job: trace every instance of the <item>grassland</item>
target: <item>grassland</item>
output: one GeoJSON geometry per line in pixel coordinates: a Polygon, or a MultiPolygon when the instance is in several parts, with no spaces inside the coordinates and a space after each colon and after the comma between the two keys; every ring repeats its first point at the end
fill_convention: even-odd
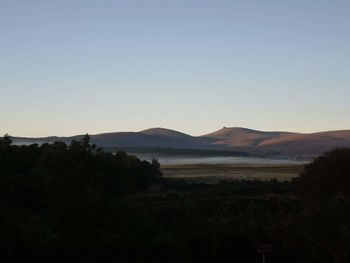
{"type": "Polygon", "coordinates": [[[289,181],[293,178],[298,176],[303,169],[303,164],[164,164],[161,166],[164,178],[182,179],[188,182],[216,183],[223,180],[228,181],[238,181],[242,180],[255,181],[267,181],[276,179],[278,181],[282,182],[289,181]]]}

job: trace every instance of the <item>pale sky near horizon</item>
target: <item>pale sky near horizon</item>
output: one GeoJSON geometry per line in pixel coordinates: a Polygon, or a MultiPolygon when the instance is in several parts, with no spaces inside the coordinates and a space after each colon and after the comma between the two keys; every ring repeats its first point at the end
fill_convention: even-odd
{"type": "Polygon", "coordinates": [[[344,0],[236,0],[113,0],[0,0],[0,135],[7,133],[14,136],[72,135],[86,133],[92,134],[115,131],[137,131],[153,127],[164,127],[196,135],[212,132],[224,126],[237,126],[263,130],[285,130],[303,132],[343,129],[350,129],[350,0],[344,0]]]}

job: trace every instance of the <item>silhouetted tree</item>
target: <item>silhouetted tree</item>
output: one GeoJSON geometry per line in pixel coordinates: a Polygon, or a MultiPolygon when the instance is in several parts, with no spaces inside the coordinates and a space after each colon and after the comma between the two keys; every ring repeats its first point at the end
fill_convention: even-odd
{"type": "Polygon", "coordinates": [[[7,134],[5,134],[0,140],[0,145],[8,147],[9,146],[12,144],[12,141],[9,135],[7,134]]]}
{"type": "Polygon", "coordinates": [[[299,181],[303,195],[312,199],[317,200],[324,201],[337,196],[338,194],[346,197],[350,197],[350,149],[344,148],[337,148],[325,153],[317,158],[311,163],[306,165],[304,171],[300,176],[299,181]]]}

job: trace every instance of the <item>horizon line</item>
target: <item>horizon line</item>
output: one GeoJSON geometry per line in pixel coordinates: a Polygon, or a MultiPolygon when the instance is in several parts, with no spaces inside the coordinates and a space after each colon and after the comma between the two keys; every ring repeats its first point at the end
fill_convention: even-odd
{"type": "Polygon", "coordinates": [[[30,136],[12,135],[9,133],[4,133],[1,137],[8,135],[11,137],[18,138],[34,138],[32,139],[41,138],[58,137],[62,138],[66,138],[85,135],[88,134],[89,136],[93,136],[106,134],[119,133],[141,133],[148,130],[156,129],[160,129],[172,131],[185,134],[194,137],[200,137],[208,135],[219,131],[223,129],[242,129],[254,131],[259,132],[264,132],[268,133],[279,132],[302,134],[306,135],[309,134],[314,134],[328,132],[335,132],[346,131],[350,130],[350,128],[346,129],[331,129],[321,130],[310,132],[305,132],[285,130],[269,130],[250,128],[238,126],[223,126],[223,127],[217,130],[211,131],[201,135],[192,135],[191,133],[183,132],[179,130],[172,129],[163,127],[156,127],[148,128],[136,131],[115,131],[91,133],[87,132],[80,133],[76,133],[71,135],[52,135],[34,136],[30,136]]]}

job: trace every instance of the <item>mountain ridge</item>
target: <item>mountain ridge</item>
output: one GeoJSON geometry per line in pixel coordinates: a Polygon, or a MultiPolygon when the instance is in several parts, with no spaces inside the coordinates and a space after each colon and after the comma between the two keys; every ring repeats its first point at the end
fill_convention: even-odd
{"type": "MultiPolygon", "coordinates": [[[[336,147],[350,147],[350,130],[344,130],[324,131],[312,133],[302,133],[283,131],[263,131],[240,127],[224,127],[214,132],[199,136],[194,136],[174,130],[158,127],[135,132],[113,132],[90,135],[91,141],[102,147],[129,148],[152,148],[185,149],[229,150],[235,150],[244,151],[252,153],[272,153],[291,156],[315,156],[336,147]]],[[[63,141],[69,143],[70,141],[80,139],[83,135],[75,135],[77,136],[63,137],[51,136],[38,138],[16,137],[11,137],[15,144],[45,143],[46,142],[51,143],[55,141],[63,141]]]]}

